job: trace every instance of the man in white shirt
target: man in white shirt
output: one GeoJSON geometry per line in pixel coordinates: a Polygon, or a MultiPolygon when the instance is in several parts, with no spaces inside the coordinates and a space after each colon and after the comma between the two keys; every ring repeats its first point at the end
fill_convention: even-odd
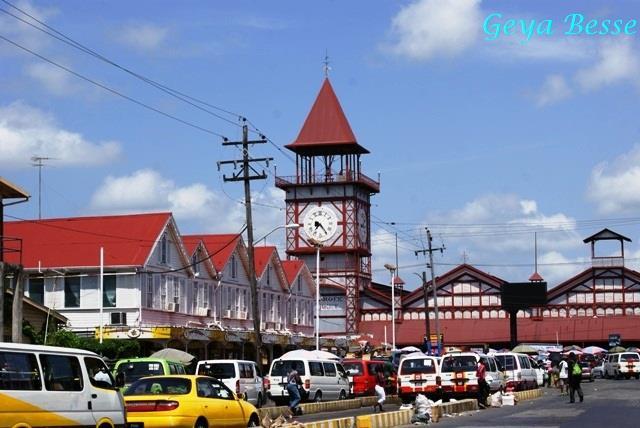
{"type": "Polygon", "coordinates": [[[568,364],[565,357],[559,364],[559,382],[561,395],[568,393],[568,381],[569,376],[568,369],[568,364]],[[565,393],[565,387],[567,388],[565,393]]]}

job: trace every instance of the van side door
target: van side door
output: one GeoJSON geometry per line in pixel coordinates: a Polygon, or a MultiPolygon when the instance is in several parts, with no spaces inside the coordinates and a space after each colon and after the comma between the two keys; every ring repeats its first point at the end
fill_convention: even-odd
{"type": "Polygon", "coordinates": [[[115,380],[102,360],[95,357],[87,356],[83,358],[89,384],[91,407],[96,425],[109,421],[112,425],[124,424],[124,414],[123,403],[115,384],[115,380]]]}
{"type": "Polygon", "coordinates": [[[326,389],[328,394],[326,397],[333,400],[338,399],[341,387],[339,379],[337,375],[337,371],[333,362],[322,362],[323,366],[326,385],[327,385],[326,389]]]}

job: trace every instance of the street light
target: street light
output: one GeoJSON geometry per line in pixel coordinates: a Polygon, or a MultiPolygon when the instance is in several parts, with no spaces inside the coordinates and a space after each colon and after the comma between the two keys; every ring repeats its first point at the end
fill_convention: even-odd
{"type": "Polygon", "coordinates": [[[395,342],[395,315],[396,317],[395,308],[395,275],[397,268],[395,265],[389,264],[384,264],[384,268],[390,271],[391,277],[391,288],[392,310],[392,351],[396,349],[395,342]]]}
{"type": "Polygon", "coordinates": [[[260,242],[260,241],[264,240],[266,246],[266,238],[276,231],[282,229],[297,229],[301,227],[301,225],[296,223],[289,223],[291,224],[281,225],[276,227],[261,238],[254,241],[254,246],[260,242]]]}
{"type": "Polygon", "coordinates": [[[316,346],[316,350],[320,350],[319,343],[319,331],[320,327],[319,318],[320,306],[319,302],[320,298],[320,249],[323,245],[322,243],[312,238],[306,240],[316,248],[316,294],[315,317],[315,326],[316,346]]]}

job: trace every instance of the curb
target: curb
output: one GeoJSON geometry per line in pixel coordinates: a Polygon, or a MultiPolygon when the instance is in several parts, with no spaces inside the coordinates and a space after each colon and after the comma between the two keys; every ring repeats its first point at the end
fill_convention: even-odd
{"type": "Polygon", "coordinates": [[[381,413],[370,415],[355,416],[356,428],[389,428],[401,425],[409,424],[414,413],[412,409],[399,410],[401,411],[381,413]]]}
{"type": "Polygon", "coordinates": [[[449,414],[456,414],[471,411],[478,410],[478,404],[476,399],[465,399],[450,403],[446,403],[435,405],[431,407],[431,414],[433,422],[438,422],[444,415],[449,414]]]}
{"type": "Polygon", "coordinates": [[[513,394],[516,398],[517,401],[522,401],[534,399],[542,397],[544,391],[540,388],[536,388],[538,389],[531,390],[514,392],[513,394]]]}
{"type": "Polygon", "coordinates": [[[345,418],[335,419],[330,420],[311,422],[301,424],[302,427],[307,428],[354,428],[355,418],[353,417],[349,417],[345,418]]]}

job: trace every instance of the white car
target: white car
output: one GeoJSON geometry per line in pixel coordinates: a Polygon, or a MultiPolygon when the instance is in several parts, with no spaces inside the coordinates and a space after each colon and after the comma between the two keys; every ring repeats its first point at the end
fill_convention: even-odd
{"type": "Polygon", "coordinates": [[[456,352],[443,354],[440,364],[440,373],[443,393],[449,396],[458,397],[475,395],[478,390],[478,381],[476,375],[477,362],[481,359],[485,362],[486,372],[486,380],[492,393],[505,388],[505,379],[497,361],[493,356],[489,356],[472,352],[456,352]]]}
{"type": "Polygon", "coordinates": [[[256,362],[244,360],[205,360],[198,362],[195,374],[209,376],[215,378],[221,381],[230,389],[238,395],[243,395],[245,400],[259,408],[266,402],[266,395],[261,374],[256,362]]]}
{"type": "Polygon", "coordinates": [[[522,390],[533,389],[538,386],[538,374],[532,366],[529,357],[525,354],[509,352],[505,353],[495,353],[494,356],[499,361],[505,372],[506,376],[506,387],[518,391],[522,390]]]}
{"type": "Polygon", "coordinates": [[[639,379],[640,377],[640,354],[636,352],[622,352],[620,353],[613,353],[608,355],[604,367],[604,374],[605,378],[613,378],[618,379],[624,377],[628,379],[632,377],[639,379]]]}

